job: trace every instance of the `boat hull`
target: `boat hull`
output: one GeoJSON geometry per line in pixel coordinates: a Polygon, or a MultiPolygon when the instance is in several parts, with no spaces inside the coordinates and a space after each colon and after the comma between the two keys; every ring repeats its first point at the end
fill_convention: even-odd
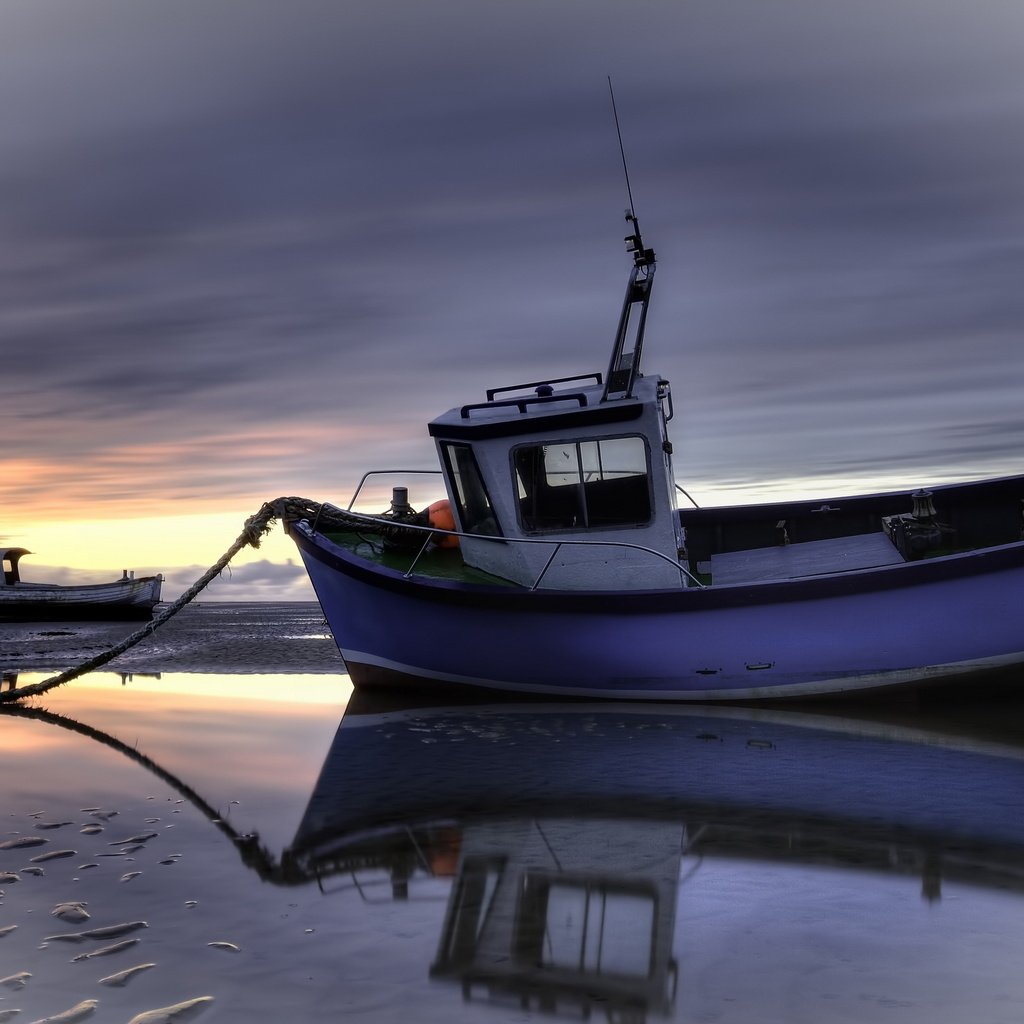
{"type": "Polygon", "coordinates": [[[991,680],[1012,684],[1017,667],[1024,666],[1024,627],[1018,609],[1024,586],[1024,544],[841,575],[772,583],[658,591],[596,592],[525,590],[410,577],[359,558],[301,522],[290,525],[323,610],[356,686],[503,691],[564,697],[698,701],[772,700],[907,690],[991,680]]]}
{"type": "Polygon", "coordinates": [[[156,576],[83,586],[69,586],[19,583],[0,589],[0,621],[85,621],[147,620],[152,618],[154,608],[160,600],[162,577],[156,576]]]}

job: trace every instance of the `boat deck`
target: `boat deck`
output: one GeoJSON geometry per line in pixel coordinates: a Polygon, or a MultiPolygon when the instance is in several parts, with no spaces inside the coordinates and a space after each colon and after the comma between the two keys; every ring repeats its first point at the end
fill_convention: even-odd
{"type": "MultiPolygon", "coordinates": [[[[810,541],[713,554],[709,562],[698,563],[704,579],[716,586],[796,579],[900,564],[905,560],[886,534],[879,532],[852,536],[810,541]]],[[[436,579],[514,587],[510,582],[466,565],[457,549],[431,549],[418,556],[415,550],[392,550],[355,533],[331,532],[330,538],[360,557],[402,572],[412,570],[413,574],[436,579]]]]}
{"type": "Polygon", "coordinates": [[[887,535],[875,533],[713,554],[710,561],[710,574],[714,585],[723,585],[791,579],[873,568],[902,563],[904,559],[887,535]]]}

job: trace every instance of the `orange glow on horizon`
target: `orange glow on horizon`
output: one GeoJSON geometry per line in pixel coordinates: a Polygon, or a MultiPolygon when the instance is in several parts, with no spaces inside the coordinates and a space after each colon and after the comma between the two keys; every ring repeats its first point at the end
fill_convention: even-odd
{"type": "MultiPolygon", "coordinates": [[[[335,707],[340,715],[348,701],[353,689],[348,676],[342,672],[333,673],[243,674],[163,672],[158,675],[143,673],[123,673],[99,670],[50,691],[42,702],[49,710],[64,711],[63,705],[73,702],[77,696],[87,696],[90,711],[110,707],[122,708],[128,703],[144,700],[147,713],[190,705],[199,699],[207,708],[227,710],[240,708],[247,703],[276,704],[274,715],[308,715],[310,706],[335,707]]],[[[46,672],[23,671],[18,674],[18,685],[40,682],[48,676],[46,672]]]]}

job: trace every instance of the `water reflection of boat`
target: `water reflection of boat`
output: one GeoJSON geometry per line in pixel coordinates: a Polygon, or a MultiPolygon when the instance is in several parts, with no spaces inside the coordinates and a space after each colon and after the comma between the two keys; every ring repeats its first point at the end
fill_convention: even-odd
{"type": "MultiPolygon", "coordinates": [[[[18,668],[0,670],[0,691],[7,689],[13,690],[18,687],[19,671],[18,668]]],[[[125,686],[136,678],[161,679],[161,672],[148,673],[129,671],[120,671],[113,673],[120,677],[121,685],[125,686]]]]}
{"type": "Polygon", "coordinates": [[[1024,890],[1024,749],[1014,744],[834,718],[700,708],[488,706],[346,714],[282,868],[286,878],[315,877],[327,891],[343,877],[365,894],[382,884],[397,898],[408,899],[417,879],[453,873],[448,909],[431,970],[432,976],[458,981],[465,995],[585,1015],[600,1006],[614,1020],[636,1020],[670,1011],[678,955],[672,948],[679,885],[708,856],[833,866],[916,876],[926,899],[939,898],[943,879],[1024,890]]]}
{"type": "Polygon", "coordinates": [[[701,939],[680,924],[713,860],[748,863],[757,872],[776,865],[884,873],[936,900],[947,886],[977,886],[1024,894],[1024,738],[1019,707],[1003,708],[994,726],[974,708],[933,727],[784,712],[664,705],[494,705],[376,709],[357,699],[341,722],[291,842],[279,853],[267,849],[256,835],[242,834],[202,795],[132,746],[80,723],[33,708],[0,709],[4,713],[41,719],[104,743],[153,773],[199,809],[235,848],[243,865],[274,885],[318,885],[328,899],[373,903],[444,898],[444,915],[434,915],[421,968],[441,985],[458,985],[465,1000],[508,1004],[575,1017],[594,1015],[634,1022],[675,1013],[677,978],[701,939]]]}

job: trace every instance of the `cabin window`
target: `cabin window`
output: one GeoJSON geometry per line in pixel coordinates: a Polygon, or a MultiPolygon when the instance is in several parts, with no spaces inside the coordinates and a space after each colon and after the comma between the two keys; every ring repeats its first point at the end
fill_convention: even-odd
{"type": "Polygon", "coordinates": [[[506,857],[466,857],[461,869],[450,908],[439,959],[442,966],[458,968],[468,966],[473,962],[482,931],[489,918],[506,866],[506,857]]]}
{"type": "Polygon", "coordinates": [[[445,442],[442,447],[446,469],[457,504],[460,523],[464,532],[500,537],[501,531],[472,449],[468,445],[445,442]]]}
{"type": "Polygon", "coordinates": [[[656,894],[645,886],[563,877],[556,879],[537,873],[527,875],[520,899],[516,948],[517,959],[537,967],[586,975],[650,978],[654,962],[654,940],[657,910],[656,894]]]}
{"type": "Polygon", "coordinates": [[[652,516],[647,447],[643,437],[627,436],[596,440],[559,442],[518,447],[513,452],[513,464],[519,495],[520,518],[525,532],[541,532],[572,529],[640,526],[650,522],[652,516]]]}

